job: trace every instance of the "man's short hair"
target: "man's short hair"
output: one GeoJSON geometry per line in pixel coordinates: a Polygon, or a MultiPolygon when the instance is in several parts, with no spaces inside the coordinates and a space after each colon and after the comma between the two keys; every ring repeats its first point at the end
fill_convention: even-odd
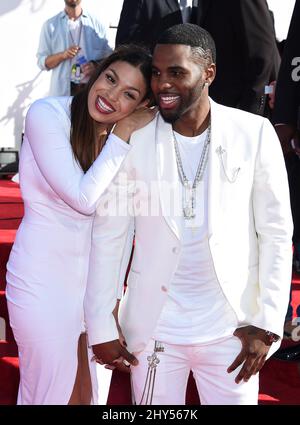
{"type": "Polygon", "coordinates": [[[205,60],[208,65],[212,63],[216,63],[216,50],[215,43],[212,37],[208,31],[197,25],[189,23],[185,23],[172,26],[164,31],[158,39],[156,44],[181,44],[186,45],[191,47],[193,55],[197,56],[205,60]]]}

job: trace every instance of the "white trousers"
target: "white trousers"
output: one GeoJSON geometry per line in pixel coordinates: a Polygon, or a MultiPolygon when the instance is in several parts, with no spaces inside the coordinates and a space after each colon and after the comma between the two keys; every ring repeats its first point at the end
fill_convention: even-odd
{"type": "MultiPolygon", "coordinates": [[[[188,378],[191,370],[195,379],[200,399],[202,405],[256,405],[258,401],[259,380],[258,375],[252,376],[248,382],[235,383],[235,379],[242,366],[229,374],[226,370],[241,350],[241,342],[237,337],[233,336],[210,343],[192,346],[176,345],[163,343],[164,352],[156,353],[160,361],[157,366],[152,401],[152,405],[184,405],[188,378]]],[[[132,373],[132,388],[136,404],[141,404],[145,404],[145,397],[141,403],[148,369],[148,359],[154,351],[154,340],[150,340],[144,351],[135,354],[139,361],[139,366],[131,367],[132,373]]]]}

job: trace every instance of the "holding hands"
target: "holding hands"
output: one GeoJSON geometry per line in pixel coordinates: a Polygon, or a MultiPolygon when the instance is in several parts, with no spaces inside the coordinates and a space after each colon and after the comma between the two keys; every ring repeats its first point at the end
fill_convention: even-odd
{"type": "Polygon", "coordinates": [[[124,346],[122,346],[119,340],[114,340],[101,344],[93,345],[93,351],[95,355],[95,360],[99,363],[103,365],[105,364],[107,369],[117,369],[123,372],[130,373],[130,365],[136,366],[138,363],[137,359],[130,353],[127,350],[124,346]]]}
{"type": "Polygon", "coordinates": [[[118,321],[119,300],[118,299],[113,313],[114,316],[119,335],[119,340],[115,340],[100,344],[93,345],[93,351],[95,355],[94,360],[99,363],[106,366],[106,368],[110,369],[114,369],[116,368],[121,371],[128,373],[130,373],[130,365],[136,366],[138,363],[137,359],[130,353],[127,351],[126,347],[127,345],[125,339],[118,321]]]}

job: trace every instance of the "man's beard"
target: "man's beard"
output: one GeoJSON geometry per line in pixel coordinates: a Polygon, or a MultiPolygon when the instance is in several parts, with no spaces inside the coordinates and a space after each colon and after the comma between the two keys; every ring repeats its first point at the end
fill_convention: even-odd
{"type": "Polygon", "coordinates": [[[195,87],[194,90],[190,91],[189,95],[183,99],[182,99],[181,103],[176,110],[168,112],[167,110],[162,110],[159,108],[160,113],[163,118],[165,122],[172,124],[173,124],[189,111],[192,106],[201,98],[203,91],[204,85],[200,85],[195,87]]]}
{"type": "Polygon", "coordinates": [[[166,123],[172,124],[176,122],[181,116],[182,115],[179,110],[177,112],[172,114],[172,115],[165,114],[165,111],[161,111],[160,109],[160,113],[166,123]]]}
{"type": "Polygon", "coordinates": [[[176,110],[170,111],[166,110],[162,110],[159,108],[160,113],[163,118],[165,122],[172,124],[174,123],[182,117],[190,108],[193,102],[192,99],[192,95],[189,99],[185,99],[177,108],[176,110]]]}
{"type": "MultiPolygon", "coordinates": [[[[187,105],[188,102],[189,104],[189,100],[185,100],[178,105],[176,109],[172,110],[164,110],[159,107],[159,111],[165,122],[172,124],[176,122],[186,111],[189,107],[191,105],[187,105]]],[[[159,101],[158,104],[159,106],[159,101]]]]}

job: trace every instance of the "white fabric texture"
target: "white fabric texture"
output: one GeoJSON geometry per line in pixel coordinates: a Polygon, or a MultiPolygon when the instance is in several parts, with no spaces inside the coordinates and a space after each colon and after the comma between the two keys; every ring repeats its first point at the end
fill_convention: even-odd
{"type": "MultiPolygon", "coordinates": [[[[280,143],[270,122],[259,116],[217,104],[210,99],[212,131],[208,164],[208,242],[218,282],[240,325],[249,324],[282,335],[290,288],[292,256],[292,222],[287,177],[280,143]]],[[[124,186],[124,175],[121,181],[118,174],[114,182],[114,190],[119,187],[128,202],[128,209],[134,212],[139,199],[148,199],[150,204],[155,196],[159,200],[156,214],[140,215],[135,213],[103,218],[98,212],[95,218],[89,276],[97,285],[95,276],[101,276],[101,283],[98,287],[97,295],[92,298],[94,312],[104,305],[101,315],[106,331],[98,330],[97,343],[114,339],[117,327],[111,318],[111,305],[125,276],[119,273],[129,233],[135,228],[135,248],[125,294],[120,305],[119,319],[129,350],[138,352],[143,350],[152,336],[167,298],[167,294],[178,265],[182,244],[182,217],[172,214],[169,207],[170,192],[163,190],[167,186],[175,192],[180,186],[173,144],[172,128],[159,115],[145,127],[134,133],[131,138],[132,148],[121,169],[128,181],[128,192],[124,186]],[[143,182],[144,194],[139,191],[138,182],[143,182]]],[[[278,349],[280,342],[272,345],[269,355],[278,349]]]]}
{"type": "Polygon", "coordinates": [[[119,139],[111,136],[95,162],[85,174],[74,159],[69,139],[70,129],[70,98],[47,98],[34,103],[27,114],[24,140],[20,157],[20,183],[25,210],[24,217],[18,230],[7,266],[7,286],[6,291],[9,310],[10,321],[20,352],[21,377],[19,403],[24,404],[67,404],[74,384],[77,367],[77,344],[80,333],[84,330],[84,316],[83,301],[86,288],[93,218],[98,199],[114,177],[127,154],[130,147],[119,139]]]}
{"type": "MultiPolygon", "coordinates": [[[[223,294],[215,273],[207,237],[207,202],[208,198],[207,189],[207,170],[206,168],[203,177],[197,186],[203,190],[196,190],[196,216],[200,216],[195,223],[197,227],[188,228],[190,220],[186,220],[182,217],[183,224],[182,247],[177,268],[167,293],[167,298],[152,338],[173,344],[194,344],[206,342],[222,337],[231,335],[237,326],[237,319],[234,312],[223,294]]],[[[191,184],[194,180],[207,134],[207,130],[199,136],[195,137],[187,137],[174,133],[178,144],[184,172],[191,184]]]]}
{"type": "MultiPolygon", "coordinates": [[[[241,350],[241,341],[236,336],[220,339],[211,344],[191,345],[185,345],[163,344],[164,352],[156,354],[160,361],[157,366],[152,405],[184,405],[185,401],[187,382],[191,370],[195,379],[201,404],[206,405],[256,405],[258,401],[258,375],[252,376],[248,382],[241,381],[238,385],[234,381],[242,366],[238,367],[235,371],[228,374],[227,369],[241,350]]],[[[133,394],[137,405],[141,403],[148,367],[148,358],[153,353],[154,341],[152,339],[142,352],[135,354],[139,361],[139,366],[131,367],[133,394]]]]}

